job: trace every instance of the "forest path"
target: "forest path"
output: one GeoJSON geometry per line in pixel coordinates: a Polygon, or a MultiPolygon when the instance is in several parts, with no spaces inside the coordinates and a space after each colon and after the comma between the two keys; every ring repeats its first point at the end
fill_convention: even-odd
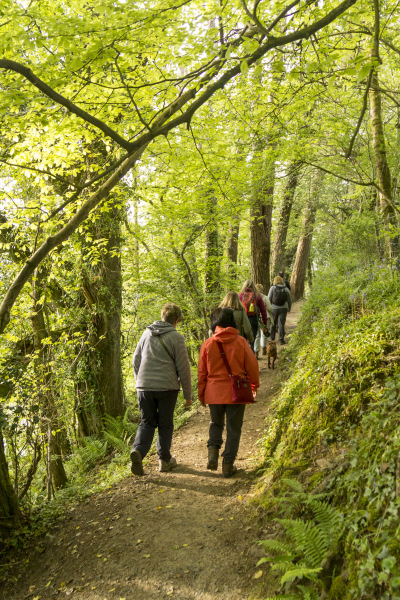
{"type": "MultiPolygon", "coordinates": [[[[266,356],[259,360],[261,384],[256,404],[246,408],[239,453],[236,463],[240,471],[232,479],[222,479],[220,464],[218,472],[206,471],[209,412],[201,407],[174,436],[172,451],[179,464],[171,473],[159,473],[157,457],[153,456],[145,469],[145,476],[140,478],[132,475],[109,490],[93,496],[69,511],[66,520],[43,541],[41,552],[32,552],[29,563],[16,584],[0,592],[0,600],[42,600],[72,598],[84,600],[149,600],[173,598],[179,600],[242,600],[265,594],[262,577],[255,579],[257,559],[264,553],[254,542],[262,536],[262,519],[248,501],[251,497],[257,456],[257,440],[261,437],[270,402],[280,389],[280,374],[285,367],[278,354],[277,370],[268,370],[266,356]]],[[[291,333],[298,320],[301,302],[294,304],[287,320],[287,335],[291,333]]]]}

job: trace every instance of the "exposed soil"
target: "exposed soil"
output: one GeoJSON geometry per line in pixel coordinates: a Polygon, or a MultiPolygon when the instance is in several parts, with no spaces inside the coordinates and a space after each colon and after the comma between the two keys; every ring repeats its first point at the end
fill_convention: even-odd
{"type": "MultiPolygon", "coordinates": [[[[259,358],[261,384],[256,404],[246,408],[239,453],[236,464],[240,470],[232,479],[223,479],[221,473],[206,471],[208,424],[208,410],[202,408],[174,435],[172,451],[179,464],[172,473],[159,473],[157,457],[153,456],[144,477],[130,476],[108,491],[97,494],[70,511],[61,526],[44,539],[39,552],[32,550],[28,567],[21,571],[17,584],[7,585],[0,592],[0,600],[44,600],[69,597],[84,600],[147,600],[160,599],[243,600],[266,595],[260,570],[255,565],[264,552],[254,543],[263,535],[263,518],[250,503],[258,452],[257,441],[262,435],[271,399],[277,394],[284,365],[278,354],[275,371],[268,369],[266,357],[259,358]]],[[[297,323],[300,303],[295,303],[287,319],[287,331],[289,335],[297,323]]]]}

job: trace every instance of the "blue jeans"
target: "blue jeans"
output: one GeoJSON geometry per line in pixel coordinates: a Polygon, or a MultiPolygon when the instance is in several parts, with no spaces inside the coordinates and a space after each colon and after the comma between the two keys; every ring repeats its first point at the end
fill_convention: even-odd
{"type": "Polygon", "coordinates": [[[225,414],[226,416],[226,425],[227,435],[225,447],[222,456],[227,463],[232,463],[235,461],[238,451],[240,440],[245,408],[245,404],[209,404],[211,421],[209,429],[209,438],[207,446],[221,448],[223,442],[222,435],[224,426],[225,414]]]}
{"type": "Polygon", "coordinates": [[[158,391],[149,391],[137,390],[138,400],[141,416],[141,422],[138,428],[133,446],[131,451],[138,450],[143,458],[146,456],[152,444],[156,427],[158,428],[157,445],[157,451],[159,458],[165,461],[169,461],[171,457],[170,449],[171,445],[174,425],[173,422],[173,416],[178,394],[178,390],[158,391]]]}

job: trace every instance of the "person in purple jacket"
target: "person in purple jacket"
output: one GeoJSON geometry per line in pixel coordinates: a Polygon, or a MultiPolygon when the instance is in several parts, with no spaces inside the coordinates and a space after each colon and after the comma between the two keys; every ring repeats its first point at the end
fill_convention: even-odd
{"type": "MultiPolygon", "coordinates": [[[[241,292],[239,294],[240,300],[245,308],[247,316],[250,322],[255,341],[259,326],[258,322],[260,314],[265,330],[267,326],[267,313],[265,305],[261,295],[258,292],[254,283],[250,278],[244,282],[241,292]]],[[[254,352],[254,341],[249,344],[254,352]]]]}

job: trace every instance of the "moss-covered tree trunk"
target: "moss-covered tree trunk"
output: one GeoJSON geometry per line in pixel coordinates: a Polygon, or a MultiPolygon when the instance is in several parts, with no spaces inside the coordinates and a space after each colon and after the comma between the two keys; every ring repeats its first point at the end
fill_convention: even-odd
{"type": "Polygon", "coordinates": [[[17,498],[10,480],[7,462],[4,450],[4,445],[1,427],[0,428],[0,531],[5,530],[12,529],[17,520],[18,508],[17,498]]]}
{"type": "Polygon", "coordinates": [[[386,245],[386,252],[392,260],[397,258],[399,254],[399,231],[396,213],[393,202],[393,195],[391,173],[387,158],[384,125],[382,113],[382,101],[377,66],[381,61],[379,49],[379,42],[381,33],[380,28],[380,11],[381,9],[379,0],[373,0],[374,14],[374,41],[371,53],[372,59],[375,64],[372,72],[371,83],[369,91],[373,154],[380,190],[379,195],[386,245]]]}
{"type": "Polygon", "coordinates": [[[274,186],[275,166],[273,162],[267,162],[264,166],[264,172],[255,188],[254,196],[251,205],[250,212],[251,256],[252,278],[255,283],[263,284],[264,290],[268,290],[270,286],[271,235],[274,186]]]}
{"type": "Polygon", "coordinates": [[[121,246],[121,214],[118,208],[112,207],[87,228],[96,241],[105,243],[99,252],[98,262],[93,261],[93,255],[89,253],[90,245],[84,242],[84,261],[83,290],[92,317],[92,330],[87,351],[80,362],[79,371],[76,375],[76,389],[77,401],[76,410],[80,435],[101,435],[103,428],[103,419],[106,414],[116,417],[124,414],[124,393],[121,360],[121,346],[122,277],[120,252],[121,246]]]}
{"type": "Polygon", "coordinates": [[[280,271],[285,271],[286,266],[286,242],[289,223],[293,202],[299,178],[301,161],[296,160],[289,166],[288,177],[284,192],[279,214],[277,227],[275,235],[273,252],[272,257],[272,274],[274,278],[280,271]]]}
{"type": "Polygon", "coordinates": [[[381,93],[379,87],[379,78],[378,73],[374,70],[371,81],[371,87],[369,92],[372,136],[374,159],[379,186],[381,191],[379,193],[380,207],[383,219],[386,241],[387,254],[393,259],[397,257],[399,252],[399,239],[397,218],[395,209],[393,205],[393,198],[391,174],[387,158],[382,112],[381,93]]]}
{"type": "Polygon", "coordinates": [[[304,211],[302,224],[302,228],[299,240],[290,283],[291,287],[291,292],[293,300],[298,300],[304,296],[305,283],[315,222],[318,204],[318,197],[321,187],[324,175],[322,172],[317,172],[310,183],[310,190],[304,211]]]}
{"type": "Polygon", "coordinates": [[[43,340],[49,337],[50,333],[47,328],[44,316],[44,307],[41,301],[45,294],[44,281],[48,272],[41,268],[33,279],[32,292],[34,303],[31,319],[33,330],[34,348],[37,353],[37,361],[35,369],[38,387],[39,401],[42,408],[43,429],[52,431],[47,440],[50,447],[49,456],[51,460],[51,467],[50,471],[55,489],[64,488],[68,480],[62,458],[62,448],[65,444],[66,432],[59,418],[56,397],[54,390],[55,382],[53,378],[51,364],[51,347],[43,344],[43,340]]]}

